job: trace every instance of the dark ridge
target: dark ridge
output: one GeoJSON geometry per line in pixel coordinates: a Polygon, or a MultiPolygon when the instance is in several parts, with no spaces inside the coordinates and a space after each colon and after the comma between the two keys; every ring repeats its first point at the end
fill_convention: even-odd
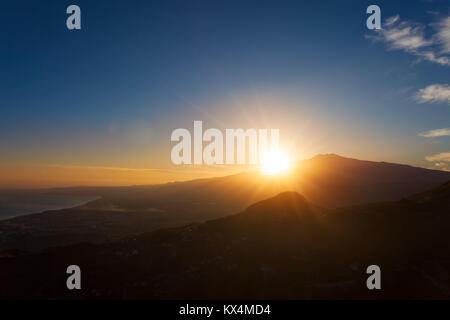
{"type": "Polygon", "coordinates": [[[311,210],[310,204],[308,202],[303,196],[296,192],[288,191],[290,192],[283,192],[272,198],[265,200],[261,201],[250,206],[245,211],[251,213],[253,212],[266,211],[270,210],[279,213],[281,212],[299,214],[311,210]]]}

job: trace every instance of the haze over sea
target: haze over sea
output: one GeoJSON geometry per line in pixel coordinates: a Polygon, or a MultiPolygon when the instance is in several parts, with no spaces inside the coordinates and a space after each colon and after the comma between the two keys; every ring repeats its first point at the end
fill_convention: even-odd
{"type": "Polygon", "coordinates": [[[38,213],[49,210],[56,210],[74,207],[84,204],[97,198],[96,196],[88,195],[77,195],[55,194],[49,193],[48,190],[42,191],[28,191],[16,190],[12,191],[8,190],[0,190],[0,220],[3,220],[18,216],[35,213],[38,213]]]}

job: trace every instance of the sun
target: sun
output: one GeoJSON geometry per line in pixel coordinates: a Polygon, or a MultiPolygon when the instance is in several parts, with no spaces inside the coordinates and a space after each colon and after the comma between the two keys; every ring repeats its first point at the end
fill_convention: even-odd
{"type": "Polygon", "coordinates": [[[282,150],[278,149],[271,149],[263,156],[260,170],[261,174],[266,175],[277,175],[285,173],[289,170],[290,162],[288,154],[282,150]]]}

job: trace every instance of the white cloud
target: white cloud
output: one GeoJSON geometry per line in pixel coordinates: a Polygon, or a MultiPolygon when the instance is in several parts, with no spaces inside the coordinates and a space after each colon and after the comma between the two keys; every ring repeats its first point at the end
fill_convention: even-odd
{"type": "Polygon", "coordinates": [[[450,86],[446,84],[433,84],[421,89],[416,93],[415,98],[417,102],[422,103],[432,102],[433,103],[439,103],[446,102],[450,105],[450,86]]]}
{"type": "Polygon", "coordinates": [[[419,24],[415,24],[403,21],[400,21],[400,17],[397,14],[397,16],[389,18],[386,22],[383,29],[380,30],[381,34],[385,41],[389,44],[391,49],[402,49],[406,51],[414,51],[422,47],[430,46],[433,41],[425,39],[424,34],[424,27],[419,24]]]}
{"type": "Polygon", "coordinates": [[[427,38],[425,34],[425,26],[419,23],[405,21],[401,21],[400,16],[396,15],[387,19],[382,26],[381,30],[377,31],[375,35],[368,35],[365,37],[378,41],[385,42],[390,50],[401,50],[416,56],[420,59],[446,66],[450,66],[450,58],[446,55],[450,53],[450,17],[445,18],[436,24],[436,28],[437,32],[432,36],[427,38]]]}
{"type": "Polygon", "coordinates": [[[442,162],[439,162],[435,163],[435,166],[438,167],[446,167],[447,165],[447,164],[442,162]]]}
{"type": "Polygon", "coordinates": [[[449,16],[440,21],[437,25],[437,29],[438,31],[436,35],[436,37],[441,45],[442,45],[442,52],[448,54],[450,53],[450,16],[449,16]]]}
{"type": "Polygon", "coordinates": [[[399,22],[400,17],[401,16],[397,15],[395,16],[394,16],[387,18],[384,25],[387,26],[391,26],[397,22],[398,20],[399,22]]]}
{"type": "Polygon", "coordinates": [[[450,66],[450,58],[445,56],[443,56],[437,57],[435,53],[431,51],[425,51],[420,53],[420,57],[422,57],[422,59],[427,60],[431,62],[434,62],[439,64],[444,65],[450,66]]]}
{"type": "Polygon", "coordinates": [[[438,161],[441,162],[450,162],[450,152],[444,152],[446,153],[442,153],[429,156],[426,157],[426,160],[432,162],[438,161]]]}
{"type": "Polygon", "coordinates": [[[434,167],[430,167],[428,168],[434,170],[438,169],[438,170],[450,172],[450,167],[448,163],[440,162],[436,162],[434,165],[434,167]]]}
{"type": "Polygon", "coordinates": [[[437,137],[446,136],[450,136],[450,128],[443,128],[441,129],[437,129],[424,132],[420,133],[419,136],[430,138],[431,137],[437,137]]]}
{"type": "Polygon", "coordinates": [[[432,162],[437,161],[439,161],[437,162],[434,163],[434,167],[429,167],[429,169],[437,169],[442,171],[446,171],[450,172],[450,163],[447,162],[450,162],[450,153],[443,153],[438,155],[430,156],[426,157],[427,160],[432,162]],[[442,161],[448,161],[446,162],[439,162],[440,161],[439,160],[435,160],[436,156],[438,158],[443,156],[444,160],[440,160],[442,161]],[[448,159],[446,160],[445,159],[446,157],[448,159]]]}

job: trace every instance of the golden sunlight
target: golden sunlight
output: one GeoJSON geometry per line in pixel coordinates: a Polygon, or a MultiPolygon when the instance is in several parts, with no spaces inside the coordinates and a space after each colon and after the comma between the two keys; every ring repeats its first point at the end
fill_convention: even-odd
{"type": "Polygon", "coordinates": [[[271,149],[263,156],[260,170],[261,174],[266,175],[274,175],[286,173],[289,169],[290,165],[290,162],[288,154],[282,150],[278,149],[271,149]]]}

